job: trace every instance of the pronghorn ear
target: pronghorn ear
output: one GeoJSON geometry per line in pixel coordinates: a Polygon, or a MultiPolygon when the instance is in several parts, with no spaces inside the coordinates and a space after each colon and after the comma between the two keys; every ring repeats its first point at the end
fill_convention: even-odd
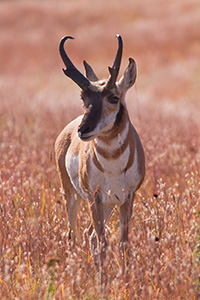
{"type": "Polygon", "coordinates": [[[127,90],[132,87],[135,82],[137,74],[136,64],[134,60],[131,58],[129,58],[129,64],[126,70],[125,70],[124,74],[120,79],[118,83],[118,87],[121,89],[122,93],[126,93],[127,90]]]}
{"type": "Polygon", "coordinates": [[[99,80],[92,68],[84,59],[83,63],[85,68],[86,74],[86,76],[89,80],[94,82],[99,80]]]}

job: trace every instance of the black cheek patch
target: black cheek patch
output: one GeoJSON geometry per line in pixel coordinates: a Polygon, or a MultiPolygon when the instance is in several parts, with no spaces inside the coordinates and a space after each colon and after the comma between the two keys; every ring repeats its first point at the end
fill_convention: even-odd
{"type": "Polygon", "coordinates": [[[86,111],[84,115],[81,123],[78,129],[78,133],[79,131],[81,134],[88,133],[94,130],[98,123],[101,117],[102,109],[102,97],[101,93],[97,92],[93,92],[88,90],[89,91],[84,92],[83,91],[81,96],[84,102],[84,99],[87,99],[87,102],[86,111]]]}

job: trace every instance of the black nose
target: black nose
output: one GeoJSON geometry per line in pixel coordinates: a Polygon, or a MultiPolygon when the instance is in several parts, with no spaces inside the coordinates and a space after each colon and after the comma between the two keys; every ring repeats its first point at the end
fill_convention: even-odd
{"type": "Polygon", "coordinates": [[[91,128],[89,125],[85,124],[81,124],[78,128],[78,133],[81,135],[88,133],[93,130],[91,128]]]}

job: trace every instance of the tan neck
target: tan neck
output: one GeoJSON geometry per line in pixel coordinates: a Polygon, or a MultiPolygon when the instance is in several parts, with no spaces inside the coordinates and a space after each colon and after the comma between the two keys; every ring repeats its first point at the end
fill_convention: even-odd
{"type": "Polygon", "coordinates": [[[118,114],[120,114],[114,125],[112,129],[107,132],[107,133],[96,138],[95,140],[91,141],[91,150],[93,158],[93,161],[98,169],[102,172],[104,171],[101,165],[101,157],[104,160],[115,160],[120,158],[120,157],[126,150],[129,146],[130,152],[128,163],[124,171],[131,166],[133,162],[134,150],[134,141],[131,124],[129,118],[126,108],[122,106],[118,114]]]}

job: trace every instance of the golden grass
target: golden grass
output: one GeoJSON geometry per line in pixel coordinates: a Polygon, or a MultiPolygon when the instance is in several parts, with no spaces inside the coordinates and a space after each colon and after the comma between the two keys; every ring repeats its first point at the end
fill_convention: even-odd
{"type": "Polygon", "coordinates": [[[199,295],[200,226],[199,143],[200,130],[199,109],[199,55],[200,45],[199,20],[200,6],[198,0],[153,1],[98,1],[77,1],[0,1],[0,8],[0,166],[0,299],[57,299],[61,300],[80,299],[197,299],[199,295]],[[82,203],[78,219],[80,244],[71,252],[66,238],[67,230],[67,219],[55,165],[53,147],[55,139],[64,125],[81,113],[78,88],[61,73],[62,63],[58,54],[58,44],[61,37],[66,34],[72,35],[77,39],[67,45],[70,55],[77,66],[82,70],[81,61],[85,59],[94,66],[100,76],[107,76],[107,66],[112,64],[116,48],[116,42],[114,35],[119,32],[124,38],[124,56],[122,70],[126,67],[129,55],[136,59],[138,67],[138,78],[135,89],[128,93],[127,100],[131,118],[141,137],[145,149],[147,164],[147,173],[144,183],[138,192],[134,205],[130,233],[131,251],[130,290],[128,295],[122,280],[119,266],[120,258],[118,248],[119,234],[117,209],[108,224],[107,233],[109,243],[107,264],[108,286],[103,297],[97,288],[93,262],[90,256],[86,229],[90,222],[87,204],[82,203]]]}

